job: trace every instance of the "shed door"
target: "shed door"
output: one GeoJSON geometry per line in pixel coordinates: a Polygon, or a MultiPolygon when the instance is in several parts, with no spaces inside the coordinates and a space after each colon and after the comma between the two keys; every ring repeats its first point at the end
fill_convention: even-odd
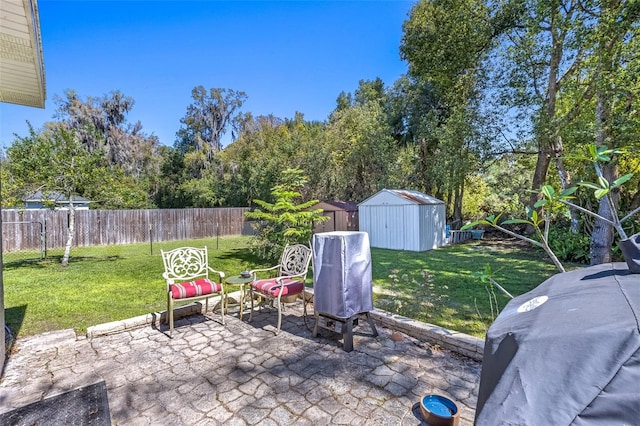
{"type": "Polygon", "coordinates": [[[314,233],[329,232],[336,231],[336,211],[323,211],[322,216],[330,217],[328,218],[330,219],[324,222],[319,222],[314,225],[314,233]]]}
{"type": "Polygon", "coordinates": [[[376,210],[380,211],[380,219],[377,224],[380,228],[380,234],[383,238],[379,247],[398,250],[404,249],[404,225],[405,219],[403,206],[385,206],[376,210]]]}

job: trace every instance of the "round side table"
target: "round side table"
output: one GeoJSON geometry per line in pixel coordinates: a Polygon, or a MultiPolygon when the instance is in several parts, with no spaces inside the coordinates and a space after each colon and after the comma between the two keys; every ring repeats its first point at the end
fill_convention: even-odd
{"type": "MultiPolygon", "coordinates": [[[[245,300],[246,290],[245,285],[251,283],[253,280],[253,276],[245,277],[237,275],[226,278],[225,283],[230,286],[239,287],[240,295],[240,299],[238,304],[240,305],[240,318],[242,321],[243,315],[243,309],[245,304],[245,300]]],[[[227,292],[226,299],[226,308],[228,311],[229,305],[229,298],[227,292]]]]}

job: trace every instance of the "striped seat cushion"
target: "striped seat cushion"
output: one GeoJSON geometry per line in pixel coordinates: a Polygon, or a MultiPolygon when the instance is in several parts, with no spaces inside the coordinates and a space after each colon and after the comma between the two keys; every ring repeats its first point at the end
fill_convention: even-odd
{"type": "Polygon", "coordinates": [[[304,284],[298,280],[287,278],[283,279],[284,283],[281,289],[275,278],[271,279],[265,279],[252,282],[251,285],[253,290],[272,297],[277,297],[282,289],[282,296],[291,295],[301,293],[304,289],[304,284]]]}
{"type": "Polygon", "coordinates": [[[189,282],[180,283],[171,285],[170,288],[171,294],[173,299],[178,299],[189,298],[199,296],[204,296],[210,294],[214,294],[222,291],[222,286],[218,283],[216,283],[206,278],[202,278],[189,282]]]}

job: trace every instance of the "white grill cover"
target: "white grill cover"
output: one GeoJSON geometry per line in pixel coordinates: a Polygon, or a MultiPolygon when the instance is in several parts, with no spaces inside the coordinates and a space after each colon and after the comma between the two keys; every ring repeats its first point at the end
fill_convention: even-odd
{"type": "Polygon", "coordinates": [[[349,318],[360,313],[368,312],[373,309],[372,279],[371,258],[368,234],[364,232],[338,232],[317,233],[313,236],[314,304],[314,310],[319,313],[326,314],[339,318],[349,318]]]}

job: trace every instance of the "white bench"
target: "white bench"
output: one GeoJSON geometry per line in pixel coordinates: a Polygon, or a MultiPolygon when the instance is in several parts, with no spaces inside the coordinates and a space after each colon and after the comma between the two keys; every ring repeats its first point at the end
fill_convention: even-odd
{"type": "Polygon", "coordinates": [[[449,241],[447,241],[451,244],[459,243],[468,240],[472,238],[472,232],[469,230],[463,230],[465,231],[457,230],[452,230],[448,232],[450,232],[449,241]]]}

